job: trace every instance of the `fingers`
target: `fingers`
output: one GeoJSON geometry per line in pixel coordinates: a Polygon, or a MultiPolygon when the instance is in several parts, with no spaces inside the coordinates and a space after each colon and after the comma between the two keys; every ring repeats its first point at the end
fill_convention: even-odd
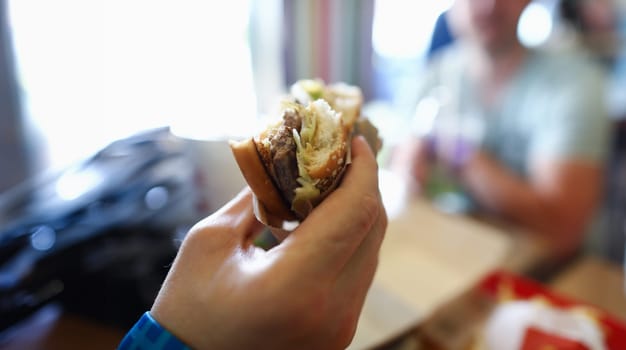
{"type": "Polygon", "coordinates": [[[361,244],[384,211],[378,189],[378,169],[375,157],[368,145],[361,137],[357,137],[353,140],[352,149],[352,163],[348,168],[340,186],[315,209],[303,223],[284,241],[279,250],[286,252],[297,252],[293,254],[286,254],[286,261],[303,273],[336,278],[361,244]]]}
{"type": "Polygon", "coordinates": [[[355,308],[357,313],[359,313],[363,304],[368,290],[373,280],[378,263],[379,251],[384,238],[387,225],[387,216],[383,209],[381,213],[369,233],[347,263],[339,276],[335,287],[337,295],[345,296],[344,303],[351,304],[355,308]]]}

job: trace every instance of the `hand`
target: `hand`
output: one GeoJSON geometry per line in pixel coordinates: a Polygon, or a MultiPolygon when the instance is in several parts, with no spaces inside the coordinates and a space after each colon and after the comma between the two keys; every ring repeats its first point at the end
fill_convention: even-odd
{"type": "Polygon", "coordinates": [[[377,168],[374,156],[363,139],[358,137],[353,141],[352,161],[340,186],[322,203],[279,245],[267,251],[253,246],[250,241],[263,228],[252,212],[251,193],[246,190],[219,211],[194,226],[185,239],[151,311],[152,316],[167,329],[191,347],[201,349],[344,349],[350,342],[368,289],[371,284],[377,264],[379,250],[388,221],[378,189],[377,168]]]}

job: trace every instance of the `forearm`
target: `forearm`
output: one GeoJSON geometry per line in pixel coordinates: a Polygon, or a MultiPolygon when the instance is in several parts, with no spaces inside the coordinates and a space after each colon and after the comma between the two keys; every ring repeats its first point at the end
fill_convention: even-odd
{"type": "Polygon", "coordinates": [[[481,155],[476,157],[467,165],[462,173],[463,181],[471,194],[488,210],[504,216],[527,227],[540,231],[551,231],[550,222],[545,218],[553,216],[550,203],[537,195],[531,186],[518,176],[494,161],[481,155]]]}
{"type": "Polygon", "coordinates": [[[546,235],[549,240],[553,242],[558,249],[569,252],[580,245],[589,218],[594,210],[600,191],[600,172],[592,169],[585,169],[584,171],[568,169],[567,176],[558,177],[558,180],[548,181],[542,180],[542,174],[534,174],[535,179],[526,180],[505,168],[487,155],[479,153],[469,162],[463,172],[463,179],[468,189],[477,200],[489,209],[501,215],[534,232],[546,235]]]}

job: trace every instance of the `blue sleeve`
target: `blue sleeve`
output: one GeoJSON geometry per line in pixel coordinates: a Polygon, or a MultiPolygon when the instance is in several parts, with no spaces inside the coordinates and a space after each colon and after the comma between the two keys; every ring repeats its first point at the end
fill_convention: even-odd
{"type": "Polygon", "coordinates": [[[138,321],[125,336],[119,345],[118,350],[143,350],[147,349],[154,350],[189,350],[190,348],[163,327],[146,311],[138,321]]]}

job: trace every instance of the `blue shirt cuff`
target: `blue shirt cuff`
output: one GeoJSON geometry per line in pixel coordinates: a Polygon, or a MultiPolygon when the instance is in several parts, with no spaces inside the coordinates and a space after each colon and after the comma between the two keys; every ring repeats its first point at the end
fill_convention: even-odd
{"type": "Polygon", "coordinates": [[[120,343],[118,350],[142,350],[146,349],[155,350],[190,350],[190,348],[163,327],[146,311],[134,326],[133,326],[120,343]]]}

